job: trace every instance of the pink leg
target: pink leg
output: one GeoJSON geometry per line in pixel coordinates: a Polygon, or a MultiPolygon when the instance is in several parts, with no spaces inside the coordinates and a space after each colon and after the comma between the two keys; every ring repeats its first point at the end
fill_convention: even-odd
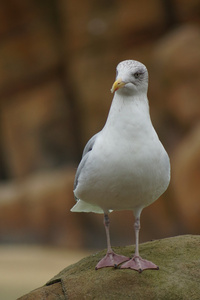
{"type": "Polygon", "coordinates": [[[135,236],[136,240],[135,247],[135,253],[132,259],[131,259],[123,264],[122,263],[121,269],[127,269],[129,268],[137,271],[141,273],[143,270],[150,269],[154,269],[158,270],[159,268],[158,266],[151,262],[147,260],[142,259],[139,255],[139,239],[140,221],[140,217],[136,217],[136,220],[134,225],[135,229],[135,236]]]}
{"type": "Polygon", "coordinates": [[[108,214],[105,213],[104,216],[104,224],[106,232],[107,242],[107,252],[106,256],[99,261],[95,268],[96,270],[100,268],[109,267],[115,267],[123,262],[127,261],[130,258],[120,255],[117,254],[112,250],[110,240],[109,225],[110,221],[109,220],[108,214]]]}

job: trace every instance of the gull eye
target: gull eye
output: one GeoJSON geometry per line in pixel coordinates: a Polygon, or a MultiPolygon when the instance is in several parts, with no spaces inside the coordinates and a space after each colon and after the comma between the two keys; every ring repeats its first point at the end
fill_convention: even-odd
{"type": "Polygon", "coordinates": [[[137,72],[133,74],[135,78],[138,78],[140,74],[138,73],[140,72],[137,72]]]}

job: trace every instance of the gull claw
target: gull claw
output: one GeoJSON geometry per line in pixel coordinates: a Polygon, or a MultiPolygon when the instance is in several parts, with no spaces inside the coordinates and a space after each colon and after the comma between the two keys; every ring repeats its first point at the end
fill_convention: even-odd
{"type": "Polygon", "coordinates": [[[142,273],[143,270],[151,269],[152,270],[159,270],[159,267],[150,261],[143,259],[139,256],[134,256],[133,258],[126,262],[122,264],[121,269],[132,269],[138,271],[140,273],[142,273]]]}
{"type": "Polygon", "coordinates": [[[129,260],[129,258],[125,256],[116,254],[116,253],[112,251],[113,252],[108,252],[98,263],[95,268],[95,270],[97,270],[101,268],[108,267],[112,267],[117,268],[118,265],[124,262],[129,260]]]}

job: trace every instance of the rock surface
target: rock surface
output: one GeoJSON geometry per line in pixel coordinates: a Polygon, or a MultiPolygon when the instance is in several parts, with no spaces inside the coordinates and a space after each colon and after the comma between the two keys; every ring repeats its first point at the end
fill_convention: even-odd
{"type": "Polygon", "coordinates": [[[62,246],[80,248],[83,244],[84,235],[83,233],[82,216],[70,213],[70,208],[74,205],[73,186],[75,168],[65,168],[52,172],[42,172],[28,178],[19,182],[14,182],[11,184],[0,185],[0,240],[4,243],[9,243],[14,240],[23,243],[29,242],[34,243],[38,242],[62,246]]]}
{"type": "MultiPolygon", "coordinates": [[[[123,270],[111,268],[106,268],[95,271],[95,265],[105,253],[105,250],[85,258],[77,263],[66,268],[52,279],[44,286],[31,292],[28,294],[18,299],[22,300],[45,299],[140,299],[177,299],[199,299],[200,291],[200,236],[186,235],[149,242],[141,244],[140,251],[141,256],[155,262],[160,267],[160,271],[147,270],[140,274],[132,270],[123,270]]],[[[128,246],[123,248],[115,248],[116,252],[130,256],[134,250],[132,246],[128,246]]]]}

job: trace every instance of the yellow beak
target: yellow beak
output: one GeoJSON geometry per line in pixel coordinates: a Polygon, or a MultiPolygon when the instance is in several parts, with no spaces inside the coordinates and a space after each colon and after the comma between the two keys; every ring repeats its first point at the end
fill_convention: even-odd
{"type": "Polygon", "coordinates": [[[116,80],[112,86],[111,91],[111,93],[113,93],[119,89],[125,86],[125,82],[121,81],[123,80],[119,78],[119,79],[116,80]]]}

